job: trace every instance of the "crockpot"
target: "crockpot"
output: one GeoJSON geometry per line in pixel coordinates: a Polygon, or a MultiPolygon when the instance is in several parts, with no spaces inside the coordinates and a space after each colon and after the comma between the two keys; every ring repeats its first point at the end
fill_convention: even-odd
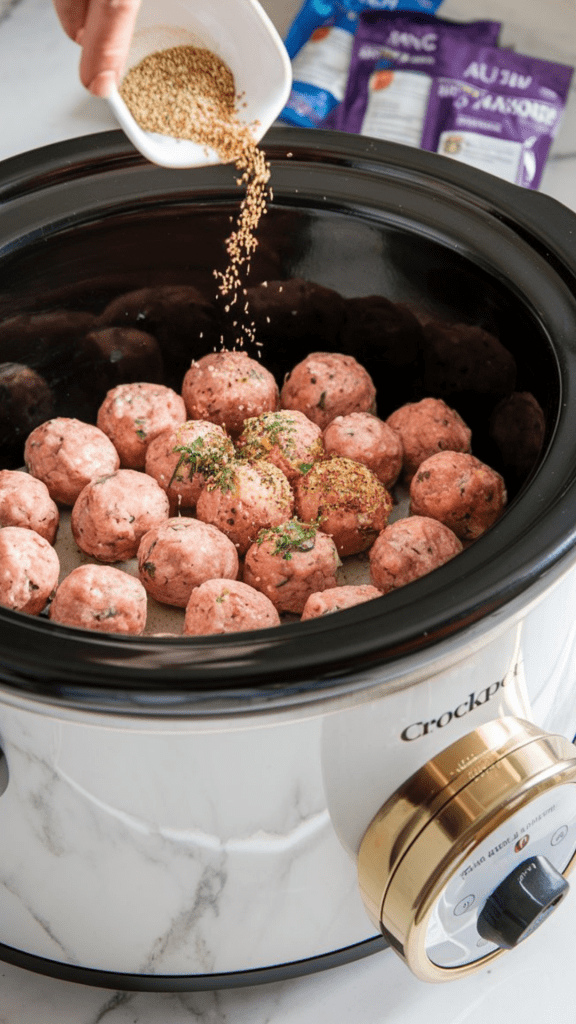
{"type": "MultiPolygon", "coordinates": [[[[452,561],[402,589],[337,614],[265,630],[215,637],[125,636],[77,630],[0,607],[0,821],[0,958],[38,972],[117,989],[195,989],[250,984],[318,970],[367,955],[398,953],[418,977],[432,981],[457,979],[525,940],[565,896],[576,847],[576,692],[574,681],[576,574],[576,465],[573,428],[576,405],[576,217],[556,202],[433,154],[339,133],[273,128],[263,143],[272,168],[273,198],[259,228],[260,247],[251,267],[252,281],[301,277],[351,297],[382,295],[429,318],[481,326],[498,336],[517,360],[518,387],[534,394],[547,426],[540,453],[496,524],[452,561]]],[[[65,142],[6,161],[0,168],[0,309],[3,322],[22,313],[63,309],[98,313],[111,298],[135,287],[170,281],[214,288],[212,272],[225,264],[224,240],[240,199],[234,168],[221,166],[191,171],[163,170],[144,161],[117,131],[65,142]]],[[[55,412],[82,417],[85,397],[72,384],[55,412]]],[[[3,466],[22,465],[22,439],[15,430],[3,443],[3,466]]],[[[56,359],[74,365],[74,339],[69,337],[56,359]]],[[[202,354],[202,339],[190,339],[190,358],[202,354]]],[[[484,444],[481,425],[473,441],[484,444]]]]}

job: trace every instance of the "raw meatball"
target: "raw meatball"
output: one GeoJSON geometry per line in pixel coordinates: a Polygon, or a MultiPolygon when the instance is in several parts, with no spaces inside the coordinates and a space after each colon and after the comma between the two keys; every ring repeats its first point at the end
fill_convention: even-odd
{"type": "Polygon", "coordinates": [[[132,470],[121,469],[113,474],[95,479],[82,490],[72,509],[71,526],[74,539],[82,551],[104,562],[118,562],[130,559],[136,556],[139,544],[145,533],[169,517],[169,501],[164,491],[149,475],[132,470]]]}
{"type": "Polygon", "coordinates": [[[240,562],[233,542],[214,526],[192,518],[176,517],[167,520],[146,533],[140,543],[138,550],[138,564],[140,579],[149,594],[158,601],[175,607],[185,607],[193,588],[211,578],[236,579],[240,562]]]}
{"type": "Polygon", "coordinates": [[[336,416],[358,411],[375,412],[376,389],[370,375],[352,356],[338,353],[314,352],[296,365],[286,379],[281,391],[281,408],[300,410],[323,430],[336,416]]]}
{"type": "Polygon", "coordinates": [[[424,388],[426,394],[442,397],[450,404],[460,410],[465,410],[468,421],[470,413],[485,412],[514,389],[516,376],[516,364],[513,355],[504,347],[496,336],[479,327],[461,323],[449,324],[433,321],[424,326],[424,388]]]}
{"type": "Polygon", "coordinates": [[[322,433],[319,427],[298,410],[281,410],[277,412],[267,412],[245,421],[243,430],[235,445],[240,456],[252,461],[264,458],[278,466],[291,482],[309,470],[312,464],[325,456],[322,441],[322,433]]]}
{"type": "Polygon", "coordinates": [[[163,359],[158,343],[152,335],[132,327],[100,327],[88,332],[83,338],[82,345],[93,364],[93,375],[98,379],[98,386],[102,394],[121,383],[146,381],[150,383],[161,383],[163,379],[163,359]]]}
{"type": "Polygon", "coordinates": [[[362,585],[349,585],[337,586],[318,593],[312,593],[306,602],[302,613],[301,622],[346,609],[382,596],[381,591],[374,586],[367,584],[362,585]]]}
{"type": "Polygon", "coordinates": [[[120,462],[116,449],[105,433],[95,426],[73,418],[57,417],[39,425],[29,436],[24,447],[24,459],[30,473],[45,483],[53,500],[66,505],[73,505],[82,489],[94,478],[111,474],[119,468],[120,462]]]}
{"type": "Polygon", "coordinates": [[[260,364],[243,352],[221,351],[207,355],[192,363],[183,380],[182,392],[188,415],[192,419],[203,419],[221,425],[233,436],[240,434],[245,420],[267,411],[275,411],[279,405],[278,387],[272,374],[260,364]]]}
{"type": "Polygon", "coordinates": [[[28,433],[53,413],[53,394],[45,379],[38,373],[26,366],[18,363],[0,363],[0,444],[4,446],[22,442],[28,433]]]}
{"type": "Polygon", "coordinates": [[[40,613],[57,586],[60,570],[60,565],[58,555],[50,543],[33,530],[16,526],[8,526],[0,530],[0,605],[9,609],[35,615],[40,613]]]}
{"type": "Polygon", "coordinates": [[[422,463],[412,481],[410,488],[410,510],[413,515],[429,516],[445,524],[463,541],[472,541],[485,532],[498,518],[506,505],[507,495],[503,478],[495,471],[472,455],[447,451],[435,454],[422,463]]]}
{"type": "Polygon", "coordinates": [[[140,581],[122,570],[110,566],[89,564],[80,566],[72,570],[59,585],[49,610],[49,619],[60,624],[109,633],[142,634],[145,628],[147,613],[147,599],[146,592],[140,581]]]}
{"type": "Polygon", "coordinates": [[[309,473],[299,479],[295,485],[295,504],[298,517],[305,522],[319,522],[322,531],[333,537],[340,555],[345,556],[358,553],[369,548],[380,531],[386,526],[393,504],[390,494],[368,468],[347,458],[333,457],[312,467],[309,473]]]}
{"type": "Polygon", "coordinates": [[[307,599],[311,593],[336,586],[336,572],[341,563],[333,540],[315,526],[293,519],[283,524],[262,532],[246,553],[243,576],[245,582],[268,596],[279,612],[301,613],[307,599]]]}
{"type": "Polygon", "coordinates": [[[462,543],[451,529],[435,519],[415,515],[388,525],[379,535],[370,551],[370,574],[372,582],[384,593],[400,587],[428,573],[449,560],[462,551],[462,543]]]}
{"type": "Polygon", "coordinates": [[[253,465],[238,461],[227,466],[217,475],[209,479],[198,499],[196,510],[198,519],[215,525],[233,541],[240,554],[244,554],[256,539],[261,529],[279,525],[292,517],[294,510],[294,497],[287,478],[274,464],[261,460],[253,465]]]}
{"type": "Polygon", "coordinates": [[[164,431],[178,426],[186,421],[186,410],[182,397],[164,385],[139,382],[121,384],[109,391],[98,411],[97,425],[112,441],[119,454],[122,468],[144,469],[147,447],[154,438],[164,431]]]}
{"type": "Polygon", "coordinates": [[[59,509],[50,496],[48,489],[44,483],[24,472],[12,470],[0,470],[0,527],[15,526],[34,530],[51,544],[54,542],[59,522],[59,509]]]}
{"type": "Polygon", "coordinates": [[[192,635],[224,634],[272,627],[280,624],[278,612],[270,600],[263,594],[242,582],[231,580],[211,579],[193,590],[186,608],[183,634],[192,635]]]}
{"type": "Polygon", "coordinates": [[[534,466],[540,454],[544,440],[546,425],[543,411],[535,397],[530,392],[514,392],[496,406],[491,416],[489,424],[489,433],[497,448],[502,462],[508,483],[512,482],[517,487],[522,484],[534,466]]]}
{"type": "Polygon", "coordinates": [[[443,400],[434,398],[426,398],[418,402],[406,404],[391,414],[385,422],[400,436],[404,453],[403,462],[403,475],[407,482],[411,480],[419,465],[431,455],[443,450],[470,452],[471,432],[458,413],[454,410],[449,408],[443,400]]]}
{"type": "Polygon", "coordinates": [[[401,437],[390,426],[372,414],[365,412],[358,412],[343,416],[338,416],[325,429],[323,437],[326,454],[346,457],[367,466],[387,489],[396,483],[402,467],[403,451],[401,437]]]}
{"type": "Polygon", "coordinates": [[[194,508],[207,478],[219,470],[235,456],[234,446],[222,428],[215,424],[202,420],[190,420],[175,429],[163,432],[151,441],[146,451],[145,471],[154,478],[168,495],[172,510],[179,508],[194,508]]]}

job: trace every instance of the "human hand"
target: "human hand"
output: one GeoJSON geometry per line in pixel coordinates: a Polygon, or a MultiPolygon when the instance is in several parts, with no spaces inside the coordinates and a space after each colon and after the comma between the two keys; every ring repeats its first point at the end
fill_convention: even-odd
{"type": "Polygon", "coordinates": [[[108,95],[113,85],[118,84],[127,56],[137,15],[141,0],[53,0],[57,15],[67,35],[82,47],[82,55],[80,65],[80,78],[83,85],[96,96],[104,97],[108,95]]]}

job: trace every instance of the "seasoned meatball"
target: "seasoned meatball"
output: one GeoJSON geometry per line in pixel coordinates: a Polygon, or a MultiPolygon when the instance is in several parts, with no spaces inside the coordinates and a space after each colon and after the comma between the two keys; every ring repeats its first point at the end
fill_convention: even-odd
{"type": "Polygon", "coordinates": [[[234,445],[223,429],[217,425],[203,420],[190,420],[173,430],[165,431],[150,442],[146,452],[145,471],[154,478],[168,495],[172,510],[195,507],[201,490],[207,479],[235,457],[234,445]]]}
{"type": "Polygon", "coordinates": [[[141,635],[145,629],[147,613],[147,600],[146,591],[139,580],[125,572],[112,566],[86,564],[73,569],[62,581],[57,589],[49,610],[49,618],[56,623],[102,632],[141,635]]]}
{"type": "Polygon", "coordinates": [[[238,576],[239,563],[238,554],[232,541],[214,526],[195,519],[182,516],[168,519],[146,533],[140,542],[138,550],[138,566],[140,579],[149,594],[159,602],[178,607],[185,607],[193,588],[209,579],[218,578],[234,579],[238,576]]]}
{"type": "Polygon", "coordinates": [[[251,358],[244,352],[222,351],[206,355],[193,363],[185,375],[182,385],[182,394],[189,418],[207,420],[223,427],[233,436],[240,434],[245,420],[259,415],[264,412],[277,410],[279,403],[278,387],[272,374],[259,363],[251,358]]]}
{"type": "Polygon", "coordinates": [[[0,363],[0,445],[13,445],[23,440],[27,434],[53,413],[53,394],[45,379],[38,373],[27,366],[17,363],[0,363]]]}
{"type": "Polygon", "coordinates": [[[368,467],[386,488],[390,488],[396,483],[402,467],[403,449],[400,435],[378,417],[366,412],[356,412],[334,418],[324,432],[323,437],[326,454],[345,457],[361,463],[368,467]]]}
{"type": "Polygon", "coordinates": [[[115,472],[120,464],[118,453],[109,438],[98,427],[73,418],[57,417],[40,425],[28,436],[24,450],[25,463],[30,473],[45,483],[53,500],[66,505],[73,505],[82,489],[94,478],[115,472]]]}
{"type": "Polygon", "coordinates": [[[371,412],[375,410],[376,389],[368,372],[351,356],[338,353],[314,352],[296,365],[288,375],[281,390],[281,406],[285,409],[299,410],[324,430],[335,417],[357,411],[371,412]]]}
{"type": "Polygon", "coordinates": [[[71,523],[72,532],[79,549],[103,562],[113,563],[130,559],[136,556],[140,541],[146,532],[169,517],[169,502],[165,493],[153,478],[143,473],[127,469],[121,469],[113,474],[95,479],[84,487],[72,508],[71,523]]]}
{"type": "Polygon", "coordinates": [[[356,554],[369,548],[380,531],[386,526],[392,507],[392,498],[386,489],[366,466],[341,457],[333,457],[312,467],[309,473],[300,478],[295,485],[295,506],[298,517],[305,522],[319,522],[321,530],[333,537],[340,556],[356,554]]]}
{"type": "Polygon", "coordinates": [[[370,574],[372,582],[384,593],[400,587],[428,573],[449,560],[462,551],[462,544],[454,532],[438,520],[422,516],[415,515],[397,521],[387,526],[379,535],[370,551],[370,574]]]}
{"type": "Polygon", "coordinates": [[[33,530],[16,526],[8,526],[0,530],[0,605],[9,609],[35,615],[41,612],[57,586],[60,570],[59,556],[49,542],[33,530]]]}
{"type": "Polygon", "coordinates": [[[273,627],[280,624],[278,612],[270,600],[263,594],[244,583],[236,580],[211,579],[192,590],[186,609],[183,634],[194,635],[222,634],[273,627]]]}
{"type": "Polygon", "coordinates": [[[307,599],[311,593],[336,586],[336,572],[341,563],[334,541],[315,526],[293,519],[276,527],[261,532],[256,542],[247,550],[242,580],[268,596],[279,612],[301,613],[307,599]]]}
{"type": "Polygon", "coordinates": [[[24,472],[12,470],[0,470],[0,527],[15,526],[34,530],[51,544],[53,544],[59,524],[59,509],[50,496],[48,489],[44,483],[24,472]]]}
{"type": "Polygon", "coordinates": [[[249,461],[253,461],[264,458],[278,466],[291,482],[309,470],[312,464],[322,458],[324,454],[321,429],[299,410],[281,410],[276,412],[267,412],[245,421],[243,431],[235,443],[238,454],[249,461]]]}
{"type": "Polygon", "coordinates": [[[196,510],[198,519],[214,524],[233,541],[242,556],[256,539],[261,529],[279,525],[292,517],[294,509],[294,497],[287,479],[275,465],[264,460],[251,464],[238,461],[227,466],[218,474],[208,480],[198,499],[196,510]]]}
{"type": "Polygon", "coordinates": [[[418,402],[406,404],[395,411],[389,416],[386,422],[400,437],[403,449],[403,475],[407,482],[411,480],[419,465],[431,455],[443,450],[470,452],[471,432],[458,413],[454,410],[449,408],[443,400],[434,398],[426,398],[418,402]]]}
{"type": "Polygon", "coordinates": [[[435,454],[423,462],[413,478],[410,488],[410,510],[413,515],[430,516],[445,524],[464,542],[476,539],[488,529],[500,516],[506,504],[507,496],[504,480],[501,475],[470,454],[445,451],[435,454]]]}
{"type": "Polygon", "coordinates": [[[147,448],[151,441],[163,431],[177,427],[186,421],[186,409],[182,398],[173,390],[163,385],[138,382],[119,385],[108,392],[98,411],[97,425],[112,441],[119,454],[122,468],[144,469],[147,448]]]}
{"type": "Polygon", "coordinates": [[[369,584],[361,585],[346,585],[334,587],[321,592],[311,594],[307,600],[301,616],[301,621],[319,617],[346,609],[382,596],[382,592],[377,588],[369,584]]]}

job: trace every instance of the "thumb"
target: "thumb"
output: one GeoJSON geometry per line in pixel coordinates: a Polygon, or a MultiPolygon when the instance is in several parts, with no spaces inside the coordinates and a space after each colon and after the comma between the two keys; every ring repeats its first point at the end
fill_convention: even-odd
{"type": "Polygon", "coordinates": [[[119,82],[127,57],[137,15],[140,5],[140,0],[91,0],[81,40],[83,51],[80,66],[80,77],[83,84],[95,95],[104,97],[109,94],[113,86],[119,82]]]}

